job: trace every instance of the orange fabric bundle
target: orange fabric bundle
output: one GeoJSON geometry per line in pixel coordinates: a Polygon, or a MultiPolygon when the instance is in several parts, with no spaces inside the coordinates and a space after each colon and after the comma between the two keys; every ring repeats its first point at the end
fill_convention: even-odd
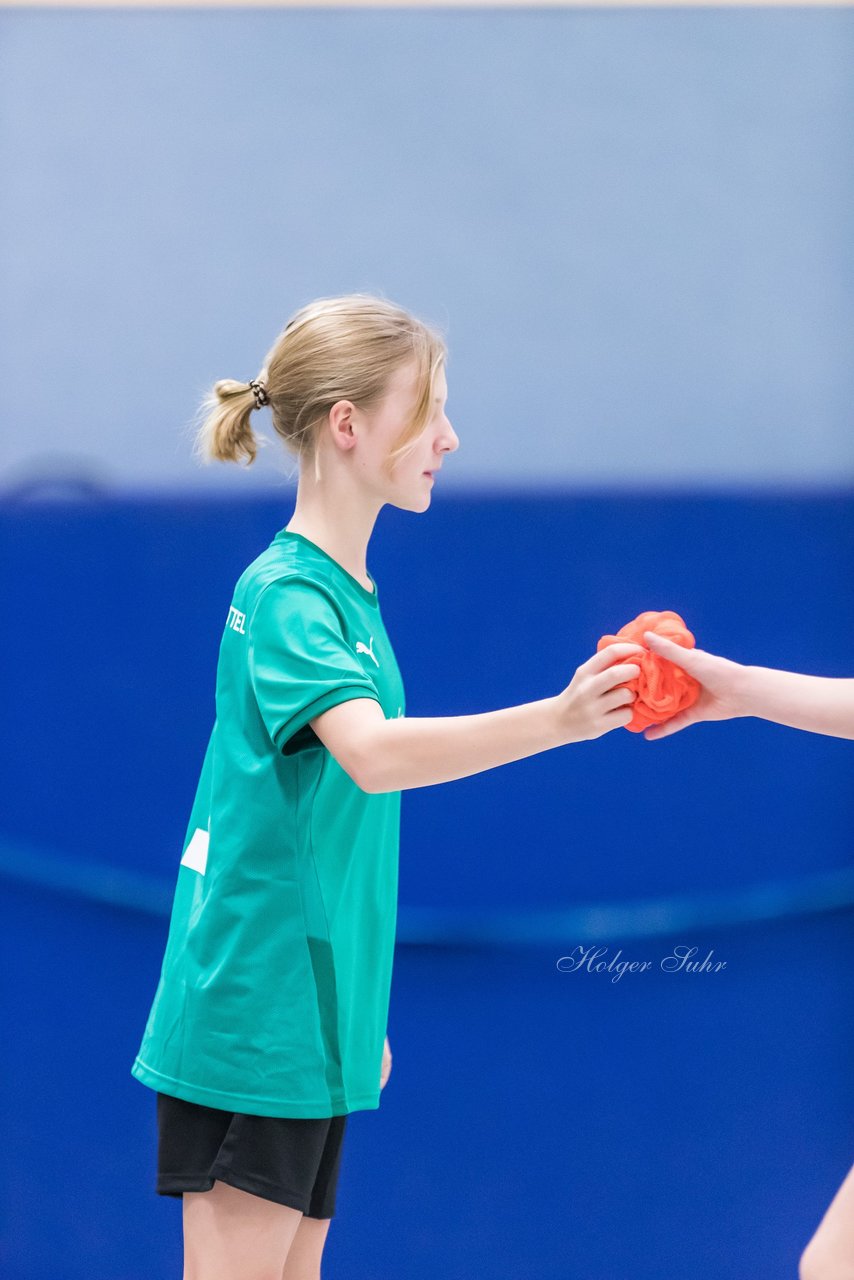
{"type": "Polygon", "coordinates": [[[604,635],[597,644],[597,652],[611,644],[629,641],[643,646],[645,652],[618,660],[641,666],[640,676],[617,687],[630,689],[638,695],[632,705],[633,719],[624,727],[633,732],[641,732],[650,725],[663,723],[693,704],[699,696],[700,684],[677,665],[648,650],[644,642],[644,633],[650,631],[663,636],[686,648],[695,647],[695,638],[677,613],[670,611],[649,611],[641,614],[633,621],[623,626],[616,635],[604,635]]]}

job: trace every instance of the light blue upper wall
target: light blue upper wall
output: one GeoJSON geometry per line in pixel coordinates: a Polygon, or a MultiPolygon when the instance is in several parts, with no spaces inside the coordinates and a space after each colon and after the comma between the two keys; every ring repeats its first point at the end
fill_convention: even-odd
{"type": "Polygon", "coordinates": [[[251,471],[193,462],[188,428],[202,392],[217,377],[250,378],[293,309],[314,297],[357,289],[380,291],[446,328],[450,347],[448,412],[463,442],[442,480],[451,485],[846,485],[854,481],[854,163],[854,11],[833,9],[368,11],[7,11],[0,16],[2,296],[0,365],[3,381],[1,485],[65,462],[123,487],[255,487],[292,474],[293,464],[271,446],[251,471]]]}

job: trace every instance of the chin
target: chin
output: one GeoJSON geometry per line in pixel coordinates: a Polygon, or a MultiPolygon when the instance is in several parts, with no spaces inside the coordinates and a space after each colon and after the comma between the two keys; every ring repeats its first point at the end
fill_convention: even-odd
{"type": "Polygon", "coordinates": [[[419,512],[429,509],[435,482],[431,484],[421,474],[405,484],[398,483],[394,488],[394,494],[387,497],[386,502],[398,509],[419,512]]]}
{"type": "Polygon", "coordinates": [[[431,494],[428,492],[424,494],[403,495],[395,499],[391,500],[391,504],[398,509],[419,512],[427,510],[431,504],[431,494]]]}

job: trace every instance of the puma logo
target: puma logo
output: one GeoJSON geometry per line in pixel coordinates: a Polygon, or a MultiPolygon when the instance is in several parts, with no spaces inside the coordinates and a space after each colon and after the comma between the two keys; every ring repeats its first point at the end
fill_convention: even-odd
{"type": "Polygon", "coordinates": [[[378,661],[372,650],[373,636],[370,636],[370,647],[366,646],[363,642],[359,641],[356,642],[356,653],[365,653],[369,655],[378,667],[380,667],[378,661]]]}

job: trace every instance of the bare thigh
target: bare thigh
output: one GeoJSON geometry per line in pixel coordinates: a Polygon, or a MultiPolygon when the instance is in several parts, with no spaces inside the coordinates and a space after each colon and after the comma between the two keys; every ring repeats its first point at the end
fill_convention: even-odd
{"type": "Polygon", "coordinates": [[[321,1272],[321,1259],[326,1238],[332,1219],[319,1219],[303,1216],[287,1256],[287,1260],[281,1275],[281,1280],[320,1280],[321,1272]]]}
{"type": "Polygon", "coordinates": [[[183,1192],[184,1280],[282,1280],[283,1268],[303,1216],[301,1211],[235,1188],[217,1179],[209,1192],[183,1192]]]}
{"type": "Polygon", "coordinates": [[[801,1280],[854,1280],[854,1167],[852,1167],[828,1208],[816,1232],[805,1249],[800,1265],[801,1280]]]}

